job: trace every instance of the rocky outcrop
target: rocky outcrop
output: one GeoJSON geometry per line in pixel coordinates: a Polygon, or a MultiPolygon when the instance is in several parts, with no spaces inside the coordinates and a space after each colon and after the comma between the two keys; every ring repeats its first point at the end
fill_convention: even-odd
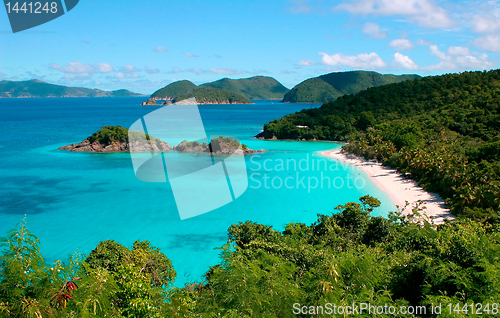
{"type": "Polygon", "coordinates": [[[178,146],[174,147],[174,150],[183,153],[195,153],[208,152],[208,145],[204,143],[202,144],[196,141],[192,142],[187,142],[189,141],[183,140],[178,146]]]}
{"type": "Polygon", "coordinates": [[[142,105],[150,105],[157,106],[158,104],[154,98],[149,98],[148,101],[143,102],[142,105]]]}
{"type": "Polygon", "coordinates": [[[260,152],[264,152],[266,150],[258,150],[258,151],[247,148],[245,145],[241,145],[238,141],[230,138],[219,137],[219,138],[214,139],[208,144],[204,143],[200,144],[200,143],[196,141],[192,142],[186,141],[181,142],[174,150],[185,153],[205,153],[213,155],[220,155],[224,156],[237,155],[247,155],[260,152]]]}
{"type": "MultiPolygon", "coordinates": [[[[130,146],[128,142],[114,142],[107,144],[101,143],[97,140],[91,143],[88,139],[86,139],[80,143],[77,143],[65,146],[59,148],[59,150],[64,150],[76,152],[112,153],[125,152],[130,152],[130,146]]],[[[136,141],[132,144],[133,152],[161,152],[170,151],[174,149],[167,143],[157,139],[150,142],[136,141]]]]}
{"type": "Polygon", "coordinates": [[[265,151],[263,150],[255,151],[246,147],[246,145],[241,145],[238,140],[226,137],[220,137],[212,139],[210,143],[201,143],[197,141],[183,141],[173,149],[168,143],[138,131],[131,131],[120,126],[104,126],[99,130],[81,142],[61,147],[58,149],[67,151],[80,152],[107,153],[128,152],[164,152],[173,150],[184,153],[206,153],[206,154],[227,156],[234,155],[246,155],[265,151]]]}

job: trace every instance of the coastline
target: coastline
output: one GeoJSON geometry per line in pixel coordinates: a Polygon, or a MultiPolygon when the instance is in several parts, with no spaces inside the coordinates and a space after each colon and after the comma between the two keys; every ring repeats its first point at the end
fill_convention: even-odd
{"type": "Polygon", "coordinates": [[[416,181],[410,179],[406,179],[403,175],[394,169],[391,169],[374,160],[370,161],[342,151],[343,150],[339,149],[320,152],[320,154],[352,165],[365,172],[378,187],[389,195],[400,209],[405,208],[405,200],[411,204],[402,212],[406,215],[411,214],[411,208],[420,200],[424,201],[425,213],[428,217],[432,218],[435,224],[439,224],[444,223],[445,218],[453,220],[456,217],[450,213],[443,199],[437,193],[430,193],[421,188],[416,181]]]}

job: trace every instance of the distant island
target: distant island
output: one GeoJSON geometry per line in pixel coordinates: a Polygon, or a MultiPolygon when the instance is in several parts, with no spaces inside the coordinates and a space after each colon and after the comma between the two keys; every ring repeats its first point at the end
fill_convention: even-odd
{"type": "Polygon", "coordinates": [[[39,80],[17,81],[10,81],[6,80],[4,81],[0,81],[0,98],[36,98],[59,97],[135,97],[144,96],[146,95],[139,94],[123,89],[112,91],[105,91],[97,89],[93,89],[78,87],[70,87],[52,84],[47,83],[39,80]]]}
{"type": "Polygon", "coordinates": [[[243,95],[249,99],[282,99],[289,90],[278,81],[272,77],[260,76],[253,76],[255,77],[240,79],[233,79],[225,78],[212,82],[200,85],[200,87],[207,88],[215,88],[228,90],[243,95]]]}
{"type": "Polygon", "coordinates": [[[175,103],[195,97],[198,104],[254,104],[248,98],[240,94],[229,91],[224,89],[210,88],[204,88],[200,87],[189,93],[181,96],[175,97],[173,101],[175,103]]]}
{"type": "Polygon", "coordinates": [[[213,155],[248,155],[258,152],[262,152],[265,150],[254,150],[250,149],[245,145],[240,143],[238,140],[227,137],[220,137],[212,139],[210,143],[200,143],[196,141],[191,142],[184,140],[177,147],[172,147],[167,143],[142,132],[129,131],[128,129],[120,126],[103,126],[101,129],[85,139],[82,142],[60,147],[58,150],[64,150],[76,152],[107,153],[131,152],[129,134],[131,134],[133,139],[133,152],[164,152],[173,150],[184,153],[205,153],[213,155]]]}
{"type": "MultiPolygon", "coordinates": [[[[157,100],[163,100],[178,101],[193,97],[196,97],[199,104],[246,104],[251,103],[249,99],[281,99],[289,90],[274,78],[263,76],[253,76],[255,77],[240,79],[233,79],[225,78],[198,86],[187,80],[176,81],[154,92],[150,98],[157,100]]],[[[147,105],[151,105],[148,100],[147,105]]]]}
{"type": "Polygon", "coordinates": [[[154,92],[150,97],[157,100],[172,100],[176,97],[188,94],[194,91],[198,86],[188,80],[180,80],[182,81],[177,81],[170,84],[154,92]]]}
{"type": "Polygon", "coordinates": [[[420,75],[384,75],[371,71],[350,71],[348,72],[335,72],[308,79],[295,86],[288,92],[285,95],[282,102],[287,103],[325,103],[333,101],[344,95],[354,94],[369,88],[420,78],[420,75]]]}

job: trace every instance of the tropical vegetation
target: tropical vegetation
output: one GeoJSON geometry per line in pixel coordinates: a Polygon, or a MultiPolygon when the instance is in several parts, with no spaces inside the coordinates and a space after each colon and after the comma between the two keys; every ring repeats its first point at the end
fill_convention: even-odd
{"type": "Polygon", "coordinates": [[[265,124],[261,137],[282,139],[329,140],[350,141],[343,149],[371,160],[375,158],[405,173],[409,173],[427,190],[441,193],[453,213],[478,220],[499,221],[500,197],[500,70],[486,72],[469,72],[422,78],[365,90],[355,95],[344,96],[317,109],[308,109],[265,124]]]}
{"type": "Polygon", "coordinates": [[[255,76],[250,78],[238,79],[233,79],[225,78],[212,82],[200,85],[200,87],[225,89],[242,95],[250,99],[282,99],[289,90],[274,78],[265,76],[255,76]]]}
{"type": "MultiPolygon", "coordinates": [[[[171,287],[176,275],[169,258],[148,242],[136,241],[130,249],[110,240],[102,242],[87,256],[75,255],[66,263],[47,264],[41,255],[37,238],[28,231],[25,222],[1,240],[3,249],[0,258],[0,317],[300,317],[323,316],[331,306],[359,306],[362,302],[378,308],[393,306],[396,313],[383,315],[400,317],[435,316],[435,308],[439,303],[442,317],[468,317],[474,313],[489,316],[497,316],[500,296],[500,225],[463,218],[437,226],[430,222],[420,205],[415,206],[411,216],[392,213],[386,218],[371,215],[381,203],[371,196],[362,196],[359,203],[352,202],[336,207],[335,213],[320,215],[314,224],[290,223],[281,231],[249,221],[231,226],[228,230],[228,243],[221,247],[221,262],[210,268],[202,280],[187,284],[183,288],[171,287]],[[411,314],[397,314],[404,309],[411,314]]],[[[372,317],[374,313],[366,310],[359,316],[372,317]]]]}
{"type": "Polygon", "coordinates": [[[151,96],[151,98],[156,99],[166,99],[171,100],[176,97],[191,93],[197,88],[197,85],[188,80],[180,80],[182,81],[177,81],[170,84],[154,92],[151,96]]]}
{"type": "Polygon", "coordinates": [[[354,94],[369,88],[415,79],[421,77],[417,75],[401,75],[397,76],[391,74],[383,75],[376,72],[368,71],[351,71],[347,72],[335,72],[308,79],[300,83],[291,89],[284,97],[282,102],[289,103],[325,103],[333,101],[344,95],[354,94]]]}
{"type": "Polygon", "coordinates": [[[3,80],[5,81],[0,81],[0,97],[6,97],[10,98],[21,97],[36,97],[40,98],[51,97],[124,97],[145,96],[123,89],[112,91],[105,91],[97,89],[93,89],[78,87],[70,87],[52,84],[47,83],[39,80],[15,81],[3,80]]]}
{"type": "Polygon", "coordinates": [[[191,98],[196,98],[196,102],[200,104],[250,104],[252,103],[249,99],[244,96],[240,94],[229,91],[224,89],[210,88],[203,88],[201,87],[196,89],[192,92],[188,94],[177,97],[172,102],[177,102],[191,98]]]}
{"type": "Polygon", "coordinates": [[[98,142],[100,144],[107,145],[115,143],[129,143],[129,137],[132,136],[134,141],[139,141],[145,138],[150,141],[159,141],[159,140],[147,134],[141,132],[129,131],[129,129],[119,126],[108,126],[104,125],[101,129],[97,131],[87,138],[90,143],[98,142]]]}

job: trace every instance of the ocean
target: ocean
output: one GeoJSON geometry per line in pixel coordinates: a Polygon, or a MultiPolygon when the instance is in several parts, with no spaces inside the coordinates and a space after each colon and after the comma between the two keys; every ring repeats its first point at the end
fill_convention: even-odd
{"type": "MultiPolygon", "coordinates": [[[[138,119],[161,106],[140,106],[144,98],[52,98],[0,99],[0,236],[4,236],[26,217],[29,231],[40,239],[42,253],[47,261],[67,260],[68,255],[77,252],[87,255],[101,241],[111,239],[129,247],[137,240],[148,240],[171,260],[177,273],[176,286],[182,287],[185,283],[201,281],[205,272],[219,261],[219,248],[227,242],[227,230],[230,225],[248,220],[272,226],[278,231],[291,222],[312,223],[317,220],[317,214],[331,214],[338,205],[357,200],[362,195],[369,194],[378,198],[383,203],[373,214],[385,216],[396,209],[394,202],[361,171],[322,156],[317,152],[341,147],[342,143],[328,142],[269,141],[253,139],[270,120],[308,108],[321,106],[316,104],[285,104],[269,100],[260,100],[248,105],[200,105],[199,110],[208,136],[230,135],[238,138],[251,149],[266,149],[266,152],[245,156],[249,187],[242,195],[230,203],[204,214],[181,221],[170,183],[149,183],[136,179],[129,153],[100,154],[68,152],[57,150],[61,146],[81,141],[105,125],[120,125],[127,128],[138,119]]],[[[187,163],[194,159],[192,154],[165,153],[165,156],[176,156],[187,163]]]]}

